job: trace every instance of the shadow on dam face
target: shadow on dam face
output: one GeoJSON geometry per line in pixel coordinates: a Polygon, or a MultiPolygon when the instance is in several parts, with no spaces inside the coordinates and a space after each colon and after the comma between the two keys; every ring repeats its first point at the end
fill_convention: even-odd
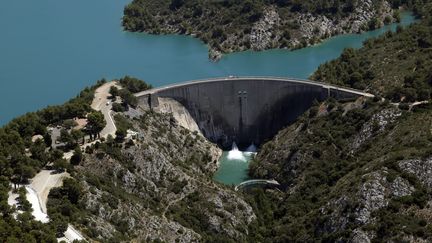
{"type": "Polygon", "coordinates": [[[240,148],[244,148],[253,143],[259,145],[274,136],[279,130],[295,121],[298,117],[311,107],[314,101],[322,101],[330,97],[337,99],[352,99],[361,96],[367,96],[372,97],[372,95],[358,91],[305,80],[282,78],[244,77],[239,78],[222,78],[187,82],[149,90],[136,94],[140,105],[154,108],[158,106],[158,97],[165,98],[171,98],[182,104],[190,113],[205,137],[225,148],[230,148],[233,142],[238,144],[240,148]]]}

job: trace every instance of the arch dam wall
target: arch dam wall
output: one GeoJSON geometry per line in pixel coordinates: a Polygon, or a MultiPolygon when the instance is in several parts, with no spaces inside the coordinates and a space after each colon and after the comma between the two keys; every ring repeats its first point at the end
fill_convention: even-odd
{"type": "Polygon", "coordinates": [[[356,98],[360,96],[374,97],[370,94],[359,91],[306,80],[270,77],[230,77],[186,82],[153,89],[136,94],[140,105],[154,108],[159,106],[158,97],[171,98],[182,104],[189,112],[198,125],[204,136],[225,148],[230,148],[234,141],[242,148],[252,144],[259,145],[274,136],[279,130],[295,121],[298,117],[311,107],[314,101],[322,101],[330,97],[340,100],[356,98]]]}

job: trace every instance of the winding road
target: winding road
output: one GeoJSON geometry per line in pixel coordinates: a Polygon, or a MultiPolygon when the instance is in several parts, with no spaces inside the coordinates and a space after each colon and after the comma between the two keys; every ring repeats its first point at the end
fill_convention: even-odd
{"type": "MultiPolygon", "coordinates": [[[[32,183],[26,187],[27,191],[27,197],[31,204],[32,204],[33,212],[35,219],[45,223],[49,221],[46,207],[49,191],[55,187],[61,186],[64,178],[69,177],[69,173],[54,173],[54,171],[48,170],[42,170],[32,179],[32,183]]],[[[106,126],[101,132],[101,137],[107,138],[110,135],[114,136],[117,129],[111,115],[112,103],[108,100],[110,88],[114,86],[120,88],[115,80],[104,84],[96,89],[95,96],[91,105],[92,109],[102,112],[106,121],[106,126]]],[[[63,237],[57,240],[60,241],[72,242],[75,240],[83,240],[85,239],[78,230],[76,230],[70,223],[63,237]]],[[[70,159],[73,154],[73,150],[63,155],[64,159],[70,159]]],[[[95,140],[93,142],[85,144],[81,146],[82,149],[96,142],[95,140]]]]}
{"type": "Polygon", "coordinates": [[[58,187],[62,185],[62,180],[67,177],[69,177],[69,174],[65,172],[61,173],[56,173],[55,174],[53,170],[42,170],[33,178],[30,187],[35,191],[40,202],[41,208],[42,208],[42,212],[46,213],[47,212],[46,205],[48,199],[48,195],[50,190],[55,187],[58,187]]]}
{"type": "MultiPolygon", "coordinates": [[[[46,206],[49,192],[52,188],[61,186],[64,178],[69,177],[69,174],[65,172],[63,173],[56,173],[52,170],[41,170],[35,177],[31,179],[31,184],[24,186],[27,192],[26,197],[32,207],[32,214],[34,217],[34,219],[43,223],[49,223],[49,218],[47,212],[46,206]]],[[[67,229],[63,237],[56,239],[59,241],[72,242],[75,240],[85,240],[85,237],[77,230],[73,226],[69,224],[67,229]]],[[[8,204],[11,206],[18,204],[17,200],[18,194],[12,192],[9,192],[8,204]]],[[[22,213],[22,211],[18,211],[17,214],[22,213]]]]}
{"type": "Polygon", "coordinates": [[[119,89],[121,88],[116,81],[112,81],[104,84],[96,89],[93,101],[91,105],[91,108],[97,111],[101,111],[103,114],[107,124],[106,124],[105,128],[101,131],[100,136],[106,138],[110,135],[114,136],[117,129],[114,121],[111,116],[112,102],[107,98],[111,96],[109,92],[112,87],[116,87],[119,89]]]}
{"type": "MultiPolygon", "coordinates": [[[[92,100],[91,108],[97,111],[101,111],[104,116],[105,122],[106,120],[106,125],[100,134],[100,137],[106,138],[110,135],[114,137],[116,132],[117,128],[113,119],[111,115],[112,111],[112,102],[107,98],[111,95],[109,94],[110,88],[114,86],[120,89],[122,88],[117,84],[117,81],[112,81],[104,84],[96,89],[93,101],[92,100]]],[[[63,158],[68,160],[73,156],[74,151],[71,151],[64,153],[63,158]]],[[[89,142],[82,145],[79,147],[84,151],[86,147],[96,143],[99,140],[94,140],[96,141],[89,142]]]]}
{"type": "MultiPolygon", "coordinates": [[[[28,186],[26,186],[27,192],[27,198],[32,205],[33,210],[33,214],[36,220],[38,220],[46,224],[49,220],[46,207],[49,192],[52,188],[61,186],[64,178],[69,177],[69,174],[65,172],[63,173],[56,173],[52,170],[42,170],[33,178],[31,184],[28,186]]],[[[85,239],[78,230],[76,230],[73,226],[69,224],[67,229],[63,237],[57,240],[60,241],[72,242],[75,240],[83,240],[85,239]]]]}
{"type": "MultiPolygon", "coordinates": [[[[42,170],[32,179],[30,185],[25,186],[27,193],[27,200],[31,203],[33,211],[32,214],[35,218],[37,220],[43,223],[48,223],[49,219],[46,206],[49,192],[52,188],[61,186],[64,178],[69,177],[69,173],[56,173],[52,170],[42,170]]],[[[101,137],[107,138],[110,135],[114,136],[117,129],[114,121],[111,115],[112,103],[108,100],[110,88],[114,86],[120,89],[120,87],[115,80],[104,84],[95,90],[95,96],[91,105],[92,109],[102,112],[107,123],[105,127],[101,132],[101,137]]],[[[81,233],[69,224],[63,238],[56,239],[59,241],[73,242],[75,240],[85,240],[81,233]]],[[[16,198],[17,194],[9,192],[8,204],[12,206],[17,204],[16,198]]],[[[73,150],[64,154],[64,159],[70,159],[73,154],[73,150]]],[[[82,149],[96,142],[95,140],[93,142],[85,144],[81,146],[82,149]]]]}

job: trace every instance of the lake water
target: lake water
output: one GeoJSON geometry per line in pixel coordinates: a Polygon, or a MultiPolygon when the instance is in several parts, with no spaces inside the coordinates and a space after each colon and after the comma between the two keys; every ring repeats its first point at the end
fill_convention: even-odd
{"type": "MultiPolygon", "coordinates": [[[[224,56],[220,62],[214,64],[208,60],[208,51],[206,46],[198,40],[190,37],[172,35],[160,36],[123,32],[121,26],[122,10],[129,0],[23,0],[19,1],[4,0],[0,9],[0,125],[3,125],[14,117],[29,111],[33,111],[51,104],[60,104],[74,96],[85,87],[104,77],[108,79],[118,78],[127,75],[138,77],[156,86],[193,79],[233,75],[264,75],[306,78],[322,63],[336,57],[347,47],[360,47],[365,39],[381,34],[396,25],[387,26],[381,29],[359,35],[346,35],[333,38],[319,45],[295,51],[275,50],[260,52],[243,52],[224,56]]],[[[414,21],[412,16],[404,15],[403,24],[408,24],[414,21]]]]}

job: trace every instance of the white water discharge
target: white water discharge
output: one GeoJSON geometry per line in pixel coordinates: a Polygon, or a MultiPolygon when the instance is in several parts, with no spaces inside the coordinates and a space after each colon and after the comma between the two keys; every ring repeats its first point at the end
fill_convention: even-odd
{"type": "Polygon", "coordinates": [[[251,156],[256,154],[257,152],[257,147],[252,143],[246,150],[244,153],[245,154],[248,156],[251,156]]]}
{"type": "Polygon", "coordinates": [[[244,155],[242,151],[240,151],[235,143],[235,141],[232,146],[232,149],[228,152],[227,159],[230,160],[238,160],[246,162],[246,157],[244,155]]]}
{"type": "Polygon", "coordinates": [[[246,150],[246,152],[256,153],[257,151],[257,147],[252,143],[246,150]]]}

